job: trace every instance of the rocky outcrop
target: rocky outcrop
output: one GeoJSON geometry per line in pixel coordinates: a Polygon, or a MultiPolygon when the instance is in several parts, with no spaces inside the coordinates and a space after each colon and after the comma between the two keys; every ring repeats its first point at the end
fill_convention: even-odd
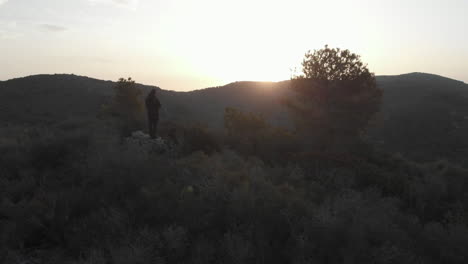
{"type": "Polygon", "coordinates": [[[127,147],[135,150],[138,152],[142,152],[148,154],[165,154],[173,152],[174,148],[172,143],[165,140],[160,137],[153,139],[147,134],[141,131],[134,131],[131,136],[125,139],[125,143],[127,147]]]}

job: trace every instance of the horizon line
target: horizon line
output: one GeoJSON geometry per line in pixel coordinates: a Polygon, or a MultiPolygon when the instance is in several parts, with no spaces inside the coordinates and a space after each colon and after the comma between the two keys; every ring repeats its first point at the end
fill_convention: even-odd
{"type": "MultiPolygon", "coordinates": [[[[146,86],[155,87],[161,89],[159,90],[182,92],[188,92],[207,89],[221,87],[229,85],[229,84],[245,82],[266,83],[279,83],[289,81],[290,79],[283,80],[279,81],[266,81],[246,80],[242,80],[230,82],[220,85],[188,90],[179,90],[164,89],[159,86],[155,84],[146,84],[138,82],[132,77],[136,84],[146,86]]],[[[37,74],[34,74],[17,77],[12,78],[4,80],[0,80],[0,82],[6,82],[30,77],[39,76],[51,76],[58,75],[73,76],[92,79],[100,81],[109,82],[117,82],[117,80],[113,80],[99,79],[99,78],[71,73],[41,73],[37,74]]],[[[415,74],[419,74],[435,76],[460,82],[468,86],[468,83],[464,82],[464,81],[444,76],[439,74],[423,72],[407,72],[409,73],[395,74],[389,74],[375,75],[375,77],[392,77],[408,75],[415,74]]]]}

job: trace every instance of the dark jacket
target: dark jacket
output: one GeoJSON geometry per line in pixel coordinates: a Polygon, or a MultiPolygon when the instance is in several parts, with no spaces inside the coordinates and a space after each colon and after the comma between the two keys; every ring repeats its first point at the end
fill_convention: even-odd
{"type": "Polygon", "coordinates": [[[157,97],[153,94],[149,94],[145,101],[145,102],[148,114],[148,117],[154,119],[158,119],[159,117],[159,110],[161,106],[161,104],[157,97]]]}

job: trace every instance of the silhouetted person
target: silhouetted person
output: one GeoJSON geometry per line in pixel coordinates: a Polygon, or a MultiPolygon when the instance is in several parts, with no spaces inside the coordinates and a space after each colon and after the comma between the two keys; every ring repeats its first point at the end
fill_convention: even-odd
{"type": "Polygon", "coordinates": [[[159,109],[161,108],[161,104],[157,97],[156,96],[156,90],[152,89],[145,101],[148,117],[149,133],[151,137],[151,138],[155,138],[156,136],[157,125],[159,120],[159,109]]]}

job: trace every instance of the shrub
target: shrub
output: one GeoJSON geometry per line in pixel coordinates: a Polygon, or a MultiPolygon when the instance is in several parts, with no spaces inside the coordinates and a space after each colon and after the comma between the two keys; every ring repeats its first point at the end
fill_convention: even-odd
{"type": "Polygon", "coordinates": [[[370,73],[366,65],[362,63],[359,56],[347,50],[333,49],[325,45],[325,48],[306,53],[302,66],[303,75],[295,77],[291,80],[291,89],[295,92],[295,96],[285,100],[286,105],[290,110],[295,121],[297,131],[302,134],[305,142],[310,144],[310,148],[317,148],[321,151],[351,151],[360,141],[361,135],[366,129],[370,121],[379,110],[382,95],[382,91],[377,87],[374,75],[370,73]]]}
{"type": "Polygon", "coordinates": [[[104,112],[110,114],[120,120],[121,124],[122,134],[127,137],[132,132],[138,130],[142,130],[144,126],[144,107],[141,89],[137,88],[134,80],[130,78],[126,79],[120,78],[114,88],[115,92],[112,102],[108,105],[103,106],[104,112]]]}

